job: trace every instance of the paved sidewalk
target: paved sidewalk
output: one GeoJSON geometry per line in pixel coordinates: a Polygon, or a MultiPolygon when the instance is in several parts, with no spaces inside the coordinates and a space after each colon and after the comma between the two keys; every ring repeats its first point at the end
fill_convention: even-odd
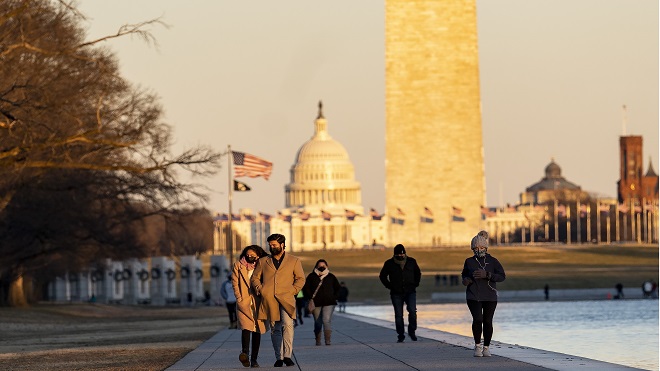
{"type": "MultiPolygon", "coordinates": [[[[354,315],[334,313],[333,324],[332,346],[315,346],[311,317],[295,328],[293,360],[297,365],[281,369],[309,371],[366,370],[382,371],[407,370],[471,370],[486,369],[490,371],[565,370],[635,370],[623,366],[562,354],[495,342],[491,344],[492,358],[476,358],[472,356],[472,338],[434,330],[420,328],[417,333],[419,340],[414,342],[407,338],[404,343],[396,343],[396,334],[393,323],[354,315]]],[[[245,369],[238,360],[241,346],[240,330],[223,329],[166,370],[173,371],[200,371],[245,369]]],[[[272,368],[275,360],[269,332],[263,335],[258,361],[262,368],[272,368]]]]}

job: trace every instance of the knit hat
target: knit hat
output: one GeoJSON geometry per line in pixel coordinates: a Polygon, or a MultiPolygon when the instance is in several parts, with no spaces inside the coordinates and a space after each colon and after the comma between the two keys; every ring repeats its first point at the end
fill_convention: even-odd
{"type": "Polygon", "coordinates": [[[479,247],[483,247],[488,248],[488,234],[487,232],[482,230],[476,236],[475,235],[471,241],[471,249],[474,250],[479,247]]]}
{"type": "Polygon", "coordinates": [[[397,244],[394,248],[394,255],[405,254],[406,254],[406,252],[404,246],[401,244],[397,244]]]}

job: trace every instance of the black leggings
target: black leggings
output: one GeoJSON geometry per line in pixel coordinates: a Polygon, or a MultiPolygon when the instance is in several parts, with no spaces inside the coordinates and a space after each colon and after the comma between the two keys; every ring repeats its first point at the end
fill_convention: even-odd
{"type": "Polygon", "coordinates": [[[252,335],[252,347],[251,360],[256,361],[258,356],[260,345],[261,333],[257,332],[253,332],[249,330],[243,329],[241,334],[242,348],[242,352],[249,354],[249,349],[250,335],[252,335]]]}
{"type": "Polygon", "coordinates": [[[493,332],[493,317],[497,305],[497,301],[485,301],[467,300],[467,305],[473,318],[472,327],[473,336],[476,344],[480,344],[481,340],[482,327],[483,327],[484,345],[489,347],[493,332]]]}

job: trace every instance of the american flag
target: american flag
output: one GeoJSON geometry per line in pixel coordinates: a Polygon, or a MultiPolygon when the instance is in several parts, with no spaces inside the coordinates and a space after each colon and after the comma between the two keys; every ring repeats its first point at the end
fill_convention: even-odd
{"type": "Polygon", "coordinates": [[[291,222],[291,215],[285,215],[278,211],[278,218],[282,220],[283,221],[287,222],[291,222]]]}
{"type": "Polygon", "coordinates": [[[427,216],[433,217],[433,213],[428,207],[424,207],[424,211],[427,216]]]}
{"type": "Polygon", "coordinates": [[[562,217],[565,217],[566,215],[566,206],[564,205],[559,205],[557,208],[557,214],[562,217]]]}
{"type": "Polygon", "coordinates": [[[599,203],[598,208],[599,208],[599,212],[604,213],[609,213],[610,211],[610,205],[608,204],[603,204],[599,203]]]}
{"type": "Polygon", "coordinates": [[[345,209],[346,217],[349,220],[354,220],[356,216],[356,214],[353,210],[345,209]]]}
{"type": "Polygon", "coordinates": [[[382,215],[381,215],[373,208],[371,208],[370,211],[370,215],[373,221],[374,220],[380,220],[382,219],[382,215]]]}
{"type": "Polygon", "coordinates": [[[396,210],[397,210],[397,214],[403,216],[407,215],[401,210],[401,209],[397,207],[396,210]]]}
{"type": "Polygon", "coordinates": [[[241,152],[232,151],[234,170],[234,177],[249,177],[253,178],[261,176],[268,180],[272,171],[272,163],[253,155],[241,152]]]}
{"type": "Polygon", "coordinates": [[[465,222],[465,217],[461,216],[462,210],[459,208],[452,206],[452,221],[455,222],[465,222]]]}
{"type": "Polygon", "coordinates": [[[586,215],[588,211],[588,209],[586,205],[580,205],[580,215],[582,216],[586,216],[586,215]]]}
{"type": "Polygon", "coordinates": [[[214,217],[214,221],[228,221],[229,219],[229,218],[227,214],[219,214],[219,213],[214,217]]]}
{"type": "Polygon", "coordinates": [[[328,212],[321,210],[321,212],[323,219],[327,221],[331,220],[331,214],[328,212]]]}

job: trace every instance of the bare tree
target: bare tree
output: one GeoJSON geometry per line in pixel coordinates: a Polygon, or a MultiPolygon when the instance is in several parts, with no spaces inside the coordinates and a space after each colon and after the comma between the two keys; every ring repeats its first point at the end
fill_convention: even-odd
{"type": "Polygon", "coordinates": [[[144,256],[146,248],[136,236],[136,224],[148,216],[162,214],[205,200],[202,187],[179,182],[176,171],[181,170],[203,176],[213,174],[220,166],[220,154],[207,147],[196,147],[178,154],[171,154],[171,128],[161,120],[162,110],[155,95],[134,87],[120,75],[116,57],[100,45],[111,39],[135,34],[150,42],[154,41],[146,27],[162,22],[156,20],[121,27],[117,34],[89,41],[80,25],[84,18],[70,2],[42,0],[8,0],[0,3],[0,237],[0,304],[20,305],[26,301],[21,282],[35,271],[80,266],[100,257],[144,256]]]}

